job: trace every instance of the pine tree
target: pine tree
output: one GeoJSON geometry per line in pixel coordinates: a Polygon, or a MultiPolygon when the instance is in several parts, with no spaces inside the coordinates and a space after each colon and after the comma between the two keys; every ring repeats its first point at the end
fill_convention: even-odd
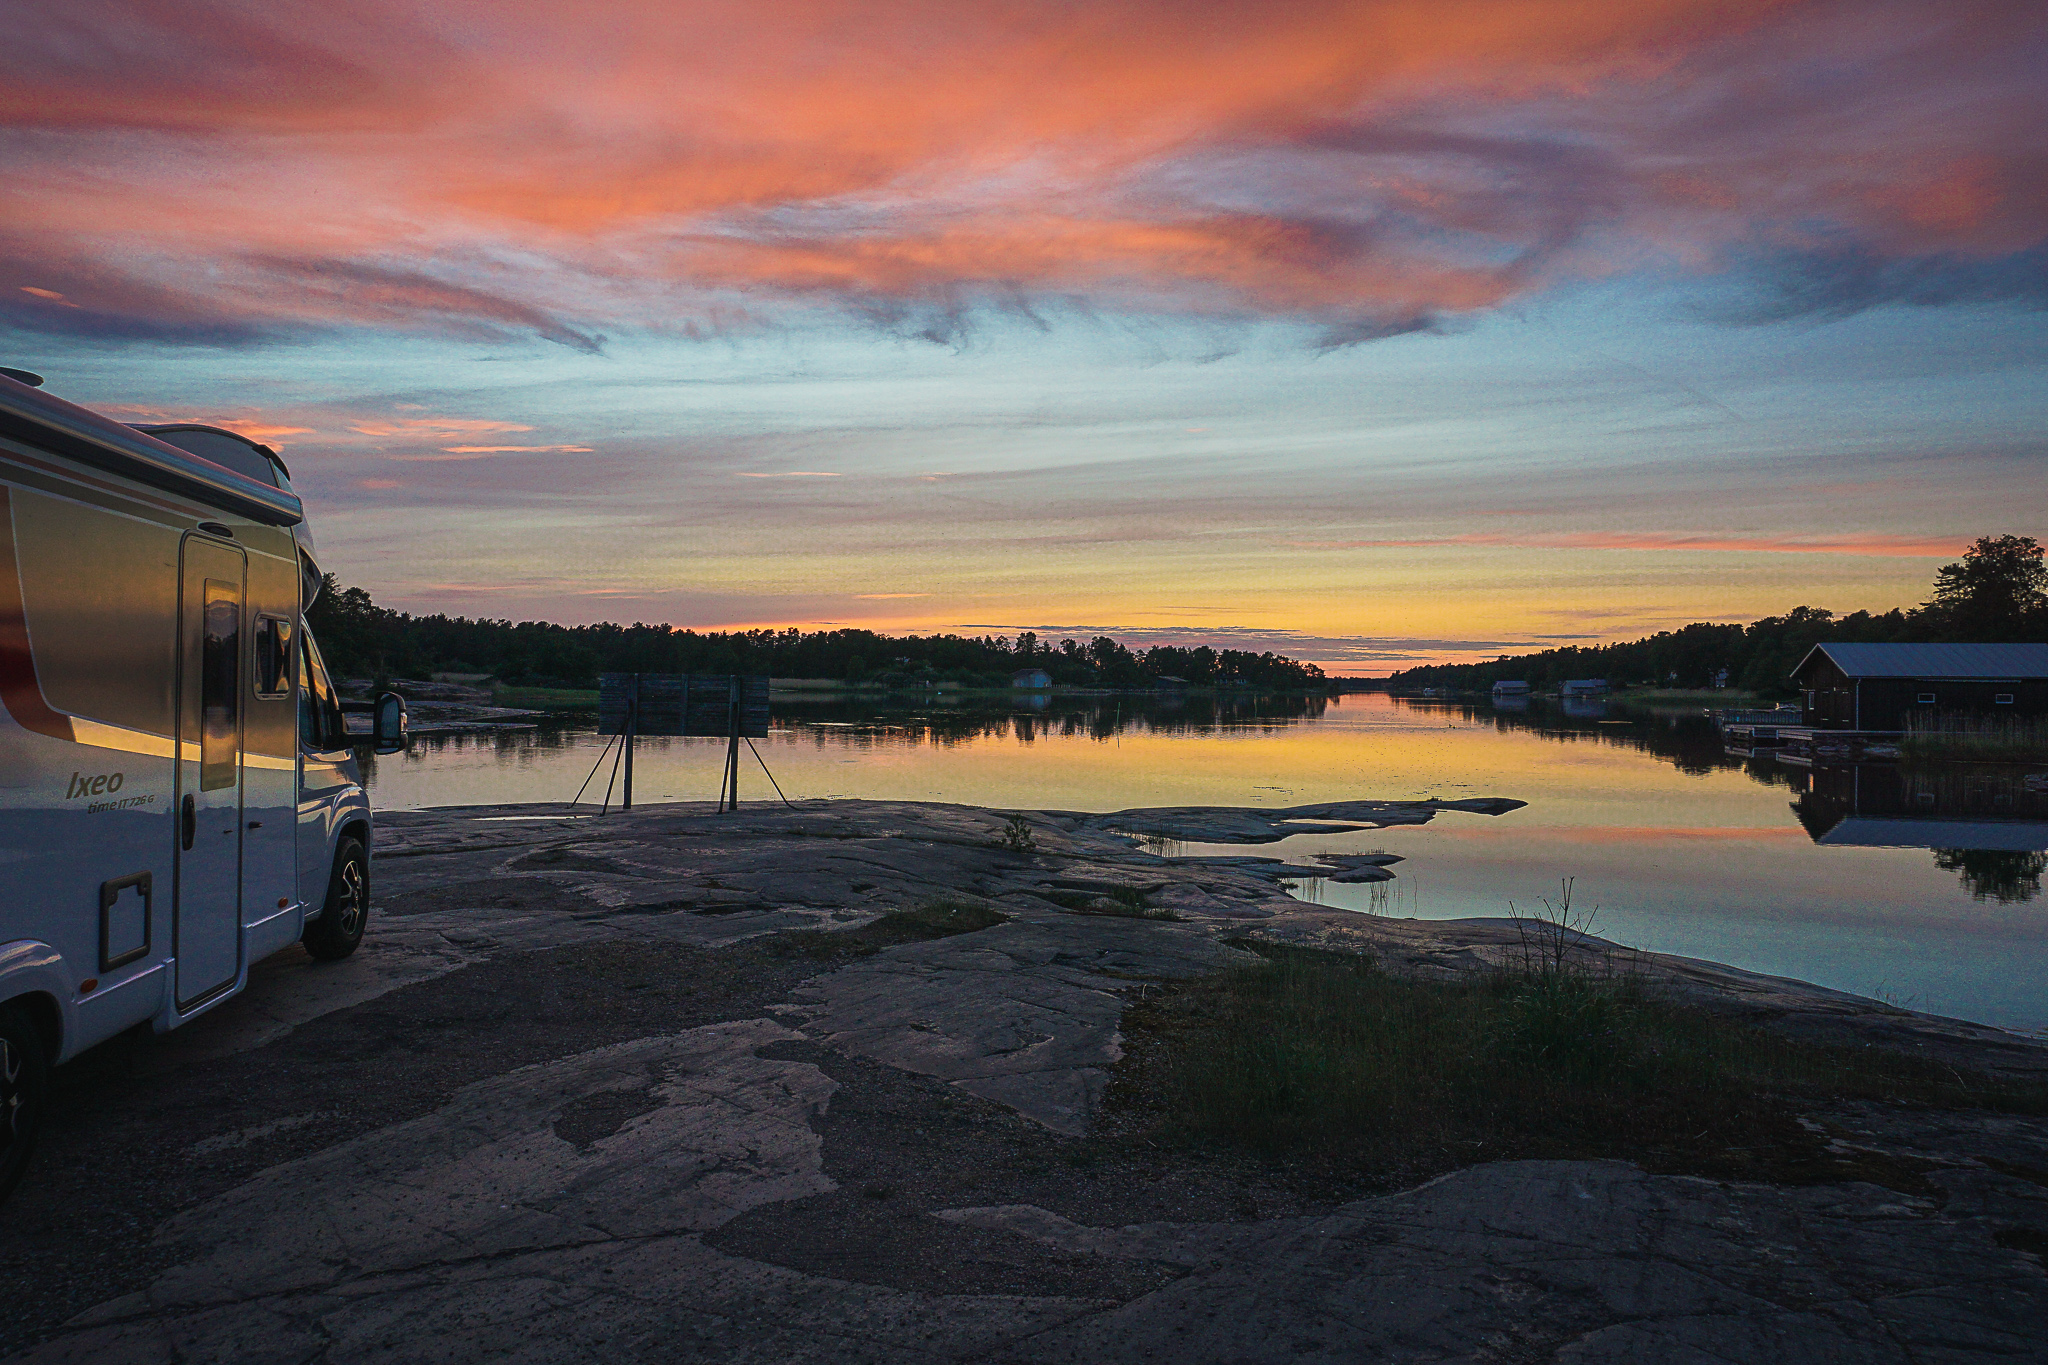
{"type": "Polygon", "coordinates": [[[2043,549],[2034,538],[2009,535],[1979,538],[1959,561],[1938,571],[1932,595],[1922,608],[1936,629],[1953,640],[1992,643],[2039,638],[2048,619],[2048,565],[2044,565],[2043,549]]]}

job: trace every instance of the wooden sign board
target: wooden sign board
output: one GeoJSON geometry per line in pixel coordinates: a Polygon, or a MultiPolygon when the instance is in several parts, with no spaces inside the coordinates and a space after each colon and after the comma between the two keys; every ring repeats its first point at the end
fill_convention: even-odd
{"type": "Polygon", "coordinates": [[[627,719],[637,697],[638,713],[633,733],[645,736],[726,737],[765,738],[768,733],[770,679],[765,675],[687,675],[648,673],[605,673],[600,676],[599,734],[614,735],[625,733],[627,719]]]}

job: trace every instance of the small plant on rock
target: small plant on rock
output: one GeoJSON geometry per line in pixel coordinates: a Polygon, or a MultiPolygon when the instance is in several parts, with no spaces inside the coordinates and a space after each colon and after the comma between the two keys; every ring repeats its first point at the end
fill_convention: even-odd
{"type": "Polygon", "coordinates": [[[1589,912],[1575,911],[1572,902],[1576,878],[1561,878],[1560,883],[1560,901],[1554,904],[1548,897],[1540,898],[1545,910],[1539,913],[1522,913],[1511,900],[1508,907],[1518,935],[1519,961],[1515,965],[1521,974],[1546,977],[1566,975],[1583,969],[1583,963],[1574,960],[1572,948],[1591,936],[1601,908],[1597,905],[1589,912]]]}
{"type": "Polygon", "coordinates": [[[1013,814],[1009,817],[1001,837],[1003,845],[1015,853],[1030,853],[1036,850],[1035,838],[1030,823],[1020,814],[1013,814]]]}

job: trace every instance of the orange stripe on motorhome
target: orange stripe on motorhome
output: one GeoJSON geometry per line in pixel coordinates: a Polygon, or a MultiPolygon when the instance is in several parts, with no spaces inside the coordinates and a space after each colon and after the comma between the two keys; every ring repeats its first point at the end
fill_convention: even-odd
{"type": "Polygon", "coordinates": [[[67,741],[75,740],[71,718],[48,705],[39,683],[27,623],[14,534],[11,490],[0,484],[0,701],[15,721],[27,730],[67,741]]]}

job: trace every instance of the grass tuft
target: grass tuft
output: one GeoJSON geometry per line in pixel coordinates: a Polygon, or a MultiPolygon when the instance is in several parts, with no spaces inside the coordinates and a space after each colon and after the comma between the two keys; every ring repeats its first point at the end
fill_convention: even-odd
{"type": "Polygon", "coordinates": [[[856,928],[839,930],[786,930],[767,942],[769,950],[785,956],[804,956],[830,960],[868,956],[897,944],[930,940],[985,929],[1006,922],[1009,917],[983,901],[945,897],[929,900],[914,908],[895,910],[856,928]]]}
{"type": "Polygon", "coordinates": [[[1036,851],[1035,835],[1029,822],[1022,814],[1012,814],[1008,817],[1000,842],[1011,851],[1022,854],[1028,854],[1036,851]]]}

